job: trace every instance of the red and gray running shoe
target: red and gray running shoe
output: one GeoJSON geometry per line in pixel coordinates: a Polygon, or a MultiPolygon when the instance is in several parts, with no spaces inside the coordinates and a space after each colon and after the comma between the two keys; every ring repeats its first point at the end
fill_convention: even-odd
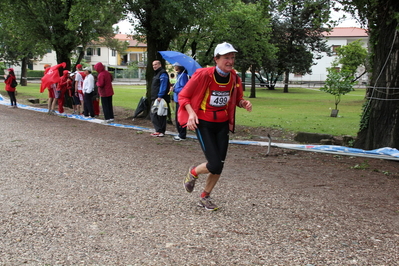
{"type": "Polygon", "coordinates": [[[198,204],[200,207],[204,207],[206,210],[215,211],[218,209],[218,206],[213,203],[212,202],[210,197],[208,196],[209,197],[201,198],[198,204]]]}
{"type": "Polygon", "coordinates": [[[184,181],[183,183],[185,188],[187,192],[191,193],[194,189],[196,180],[198,179],[198,176],[193,176],[195,175],[191,174],[191,170],[195,167],[190,167],[187,175],[184,179],[184,181]]]}

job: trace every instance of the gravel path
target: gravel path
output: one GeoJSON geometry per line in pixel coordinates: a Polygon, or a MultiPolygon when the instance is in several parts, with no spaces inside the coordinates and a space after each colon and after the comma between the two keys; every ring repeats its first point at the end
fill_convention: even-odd
{"type": "Polygon", "coordinates": [[[270,157],[264,157],[265,148],[231,145],[224,173],[213,194],[214,200],[222,208],[215,212],[206,211],[196,206],[199,192],[203,186],[204,178],[200,179],[194,192],[190,195],[183,190],[182,179],[190,165],[201,163],[204,159],[196,140],[174,143],[171,137],[154,138],[143,132],[57,117],[30,111],[0,106],[0,145],[1,149],[0,196],[0,265],[270,265],[399,265],[399,177],[396,162],[375,160],[368,160],[369,169],[355,169],[364,159],[300,152],[293,152],[275,149],[270,157]]]}

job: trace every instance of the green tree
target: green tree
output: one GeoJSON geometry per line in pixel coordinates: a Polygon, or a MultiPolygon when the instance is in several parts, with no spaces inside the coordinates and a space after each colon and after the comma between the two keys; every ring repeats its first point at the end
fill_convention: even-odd
{"type": "Polygon", "coordinates": [[[222,2],[221,0],[212,0],[209,4],[203,3],[199,5],[196,11],[196,15],[190,18],[191,23],[181,31],[175,35],[175,37],[170,44],[170,50],[174,50],[189,54],[198,61],[200,65],[204,66],[213,64],[213,50],[220,39],[217,33],[219,29],[224,29],[228,28],[226,21],[221,14],[228,12],[234,8],[234,4],[240,0],[227,0],[222,2]]]}
{"type": "Polygon", "coordinates": [[[179,0],[126,0],[126,9],[131,12],[133,17],[132,22],[135,28],[136,37],[144,39],[147,45],[147,67],[146,71],[147,91],[147,99],[150,99],[152,79],[154,75],[152,67],[152,62],[157,59],[164,62],[158,51],[168,50],[171,42],[175,39],[183,32],[188,32],[188,29],[195,31],[195,27],[198,27],[198,18],[205,17],[208,15],[203,11],[209,11],[211,7],[218,8],[220,0],[213,0],[209,1],[203,0],[179,0]]]}
{"type": "MultiPolygon", "coordinates": [[[[266,60],[263,65],[265,71],[268,77],[273,76],[274,78],[273,82],[276,82],[279,76],[284,74],[284,92],[288,92],[289,73],[307,74],[311,74],[311,67],[313,63],[313,59],[319,57],[319,53],[329,51],[326,42],[323,38],[323,32],[331,30],[329,22],[330,10],[332,5],[330,0],[294,0],[282,1],[276,0],[272,2],[273,18],[273,33],[271,39],[278,49],[277,60],[272,61],[266,60]]],[[[274,83],[269,86],[274,88],[274,83]]]]}
{"type": "Polygon", "coordinates": [[[58,63],[67,62],[67,69],[71,69],[71,53],[79,46],[85,47],[87,43],[100,37],[109,37],[114,35],[112,26],[122,18],[123,14],[123,2],[119,0],[110,1],[106,0],[26,0],[22,1],[2,0],[0,4],[0,10],[8,9],[11,14],[19,14],[14,24],[8,26],[13,28],[18,25],[23,28],[25,33],[24,37],[39,43],[44,42],[48,44],[56,53],[58,63]]]}
{"type": "Polygon", "coordinates": [[[347,72],[353,77],[354,81],[358,80],[362,76],[367,73],[366,66],[367,65],[368,53],[367,49],[363,45],[362,40],[357,40],[341,47],[336,48],[337,56],[333,63],[333,67],[340,67],[343,72],[347,72]],[[363,71],[358,76],[357,73],[359,67],[363,67],[363,71]]]}
{"type": "MultiPolygon", "coordinates": [[[[207,15],[193,16],[193,26],[188,27],[181,31],[171,43],[170,48],[185,53],[190,52],[193,57],[197,58],[200,64],[204,66],[213,65],[213,50],[217,44],[226,41],[231,43],[238,51],[235,68],[243,73],[249,69],[252,71],[259,71],[261,62],[263,57],[273,57],[275,50],[269,41],[271,28],[269,18],[269,1],[246,1],[248,4],[238,0],[230,0],[217,5],[207,6],[202,6],[200,12],[207,15]]],[[[251,87],[251,93],[250,97],[255,97],[255,88],[253,84],[251,87]]]]}
{"type": "Polygon", "coordinates": [[[26,77],[27,73],[27,66],[30,62],[39,58],[47,52],[48,44],[42,40],[35,40],[25,37],[29,35],[29,31],[25,28],[23,24],[19,23],[19,17],[14,16],[10,9],[4,8],[0,14],[0,24],[5,25],[0,32],[0,58],[10,65],[21,65],[20,86],[27,86],[27,81],[26,77]]]}
{"type": "Polygon", "coordinates": [[[344,5],[345,9],[357,15],[359,20],[368,27],[369,38],[370,64],[370,85],[367,89],[366,96],[366,100],[361,118],[359,131],[355,143],[355,147],[366,149],[374,149],[384,147],[391,147],[399,149],[399,95],[398,91],[399,87],[399,67],[397,55],[399,51],[399,38],[398,34],[399,14],[399,2],[395,0],[345,0],[340,2],[344,5]]]}
{"type": "Polygon", "coordinates": [[[335,109],[332,111],[331,116],[336,117],[338,110],[338,105],[341,100],[341,96],[346,94],[354,90],[353,87],[357,82],[356,82],[360,77],[366,73],[365,69],[361,75],[357,75],[357,72],[360,66],[365,67],[366,62],[368,53],[367,54],[367,49],[363,47],[360,39],[350,43],[349,44],[336,49],[337,55],[335,59],[332,63],[330,68],[327,69],[328,73],[326,81],[325,86],[319,89],[335,96],[335,109]]]}
{"type": "Polygon", "coordinates": [[[233,45],[237,51],[235,67],[242,72],[243,81],[245,81],[245,73],[249,68],[252,73],[250,98],[256,98],[255,81],[255,71],[259,71],[261,63],[263,58],[268,57],[270,58],[274,57],[275,51],[274,46],[269,43],[271,29],[270,20],[266,17],[268,12],[262,12],[263,6],[259,3],[252,3],[246,4],[240,1],[234,4],[233,10],[221,14],[228,28],[233,29],[229,31],[221,28],[215,33],[219,42],[226,41],[233,44],[233,45]]]}
{"type": "Polygon", "coordinates": [[[338,105],[341,100],[341,96],[353,91],[353,86],[357,83],[353,80],[353,76],[347,71],[341,71],[335,67],[327,68],[328,73],[326,81],[324,86],[320,90],[333,95],[335,99],[335,108],[331,114],[332,117],[336,117],[338,112],[338,105]]]}
{"type": "Polygon", "coordinates": [[[12,32],[5,30],[0,32],[0,58],[10,65],[21,65],[21,72],[19,84],[26,87],[27,83],[26,75],[27,77],[27,67],[28,63],[39,58],[46,53],[45,45],[44,47],[43,44],[30,41],[25,41],[24,35],[18,34],[18,31],[14,29],[12,32]]]}

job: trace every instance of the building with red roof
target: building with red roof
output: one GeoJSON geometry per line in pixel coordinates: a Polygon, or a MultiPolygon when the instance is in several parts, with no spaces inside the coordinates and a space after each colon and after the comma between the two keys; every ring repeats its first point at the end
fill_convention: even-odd
{"type": "MultiPolygon", "coordinates": [[[[290,74],[290,81],[292,82],[307,83],[305,82],[318,83],[322,83],[326,80],[327,76],[327,72],[326,68],[331,67],[331,64],[336,57],[336,55],[334,52],[336,48],[346,45],[352,42],[360,39],[362,42],[364,47],[367,47],[368,43],[368,37],[367,30],[361,28],[353,27],[336,27],[330,33],[325,32],[324,35],[327,41],[327,45],[330,47],[332,54],[330,57],[327,53],[322,53],[320,59],[316,60],[316,64],[312,68],[312,75],[300,75],[290,74]]],[[[365,75],[361,78],[360,83],[364,83],[367,82],[367,75],[365,75]]],[[[359,68],[358,72],[361,73],[364,71],[364,68],[359,68]]]]}
{"type": "MultiPolygon", "coordinates": [[[[101,62],[105,65],[108,70],[115,71],[116,77],[124,76],[122,77],[143,79],[146,65],[146,59],[147,44],[134,39],[132,36],[125,34],[116,34],[114,38],[120,41],[124,41],[128,43],[126,51],[119,53],[115,50],[109,48],[97,42],[90,43],[86,48],[84,55],[84,63],[93,67],[96,63],[101,62]],[[137,64],[138,69],[133,76],[129,74],[126,76],[129,64],[137,64]]],[[[327,74],[326,68],[330,67],[335,58],[334,51],[337,47],[343,46],[360,39],[366,48],[368,41],[368,35],[365,29],[354,27],[336,27],[329,33],[325,32],[325,37],[327,41],[327,45],[331,47],[332,55],[327,55],[327,53],[322,53],[320,58],[316,60],[316,65],[312,66],[312,75],[302,75],[290,74],[290,81],[294,83],[304,83],[309,82],[317,84],[322,83],[326,80],[327,74]]],[[[35,70],[42,70],[44,64],[57,65],[55,51],[50,51],[39,61],[34,62],[29,68],[35,70]]],[[[359,82],[367,82],[367,77],[365,74],[359,82]]],[[[21,68],[16,66],[17,73],[21,68]]],[[[360,68],[358,72],[364,72],[360,68]]]]}
{"type": "MultiPolygon", "coordinates": [[[[95,64],[99,62],[103,63],[107,70],[113,71],[121,73],[128,68],[129,64],[137,64],[138,70],[134,71],[134,78],[142,79],[144,77],[147,46],[146,44],[136,40],[132,36],[125,34],[116,34],[114,39],[127,42],[127,49],[122,53],[119,52],[106,46],[100,42],[92,42],[85,48],[83,65],[90,65],[92,69],[95,64]]],[[[28,67],[33,70],[43,70],[43,66],[46,64],[53,65],[57,64],[55,51],[50,51],[41,58],[41,60],[34,61],[34,63],[28,67]]],[[[17,70],[20,71],[20,66],[17,70]]],[[[132,78],[132,75],[128,76],[132,78]]]]}

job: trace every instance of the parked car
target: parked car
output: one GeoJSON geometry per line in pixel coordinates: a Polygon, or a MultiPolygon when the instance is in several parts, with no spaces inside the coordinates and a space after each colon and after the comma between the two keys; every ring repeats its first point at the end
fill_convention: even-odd
{"type": "MultiPolygon", "coordinates": [[[[268,82],[267,78],[264,77],[258,73],[255,73],[255,85],[262,86],[260,87],[264,87],[266,86],[268,82]]],[[[251,81],[252,73],[250,72],[246,72],[245,75],[245,85],[251,85],[251,81]]],[[[242,77],[241,72],[237,72],[238,75],[241,79],[242,77]]]]}

